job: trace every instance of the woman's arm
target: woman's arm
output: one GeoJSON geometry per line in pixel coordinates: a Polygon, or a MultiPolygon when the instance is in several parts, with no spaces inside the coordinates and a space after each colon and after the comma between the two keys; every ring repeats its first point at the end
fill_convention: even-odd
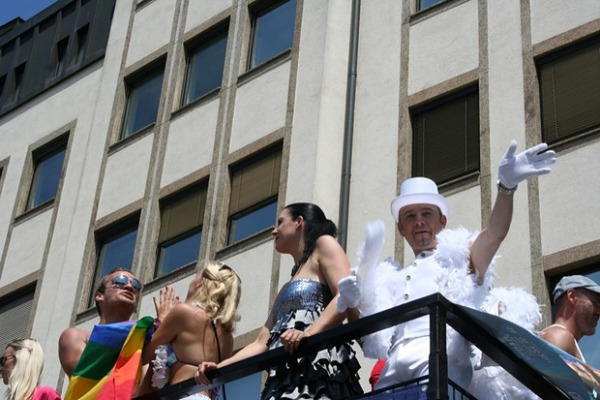
{"type": "Polygon", "coordinates": [[[301,339],[337,326],[343,322],[347,313],[338,313],[336,305],[336,298],[339,292],[338,284],[339,280],[350,274],[350,267],[349,262],[344,251],[334,237],[327,235],[322,235],[317,241],[313,256],[317,262],[320,274],[323,276],[333,296],[333,298],[315,322],[303,332],[295,329],[289,329],[281,334],[281,341],[289,355],[298,349],[301,339]]]}
{"type": "Polygon", "coordinates": [[[174,306],[169,312],[153,335],[149,343],[144,347],[142,361],[143,364],[147,364],[154,359],[154,352],[158,346],[169,343],[174,340],[177,335],[188,320],[193,317],[192,312],[185,303],[174,306]]]}

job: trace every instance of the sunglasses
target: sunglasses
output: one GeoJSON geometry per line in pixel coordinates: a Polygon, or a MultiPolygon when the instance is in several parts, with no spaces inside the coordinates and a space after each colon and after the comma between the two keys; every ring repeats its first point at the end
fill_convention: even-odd
{"type": "Polygon", "coordinates": [[[12,357],[14,358],[14,355],[8,355],[6,356],[0,356],[0,367],[3,367],[7,359],[7,358],[12,357]]]}
{"type": "Polygon", "coordinates": [[[141,283],[138,279],[134,278],[130,278],[127,276],[123,274],[115,276],[112,280],[112,283],[117,286],[121,287],[125,287],[129,282],[133,288],[136,292],[141,292],[142,288],[142,284],[141,283]]]}

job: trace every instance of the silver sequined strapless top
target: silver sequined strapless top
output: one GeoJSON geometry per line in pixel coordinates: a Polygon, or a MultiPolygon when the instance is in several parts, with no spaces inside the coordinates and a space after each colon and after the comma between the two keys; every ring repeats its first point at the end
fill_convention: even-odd
{"type": "Polygon", "coordinates": [[[305,279],[291,281],[285,284],[281,290],[274,303],[273,308],[276,320],[289,312],[302,309],[316,311],[325,307],[333,298],[328,286],[316,281],[305,279]]]}

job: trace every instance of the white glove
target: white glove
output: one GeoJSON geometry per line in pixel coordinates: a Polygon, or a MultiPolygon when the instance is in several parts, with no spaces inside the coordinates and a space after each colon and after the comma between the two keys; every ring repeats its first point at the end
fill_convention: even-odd
{"type": "Polygon", "coordinates": [[[532,147],[514,157],[517,145],[516,141],[512,140],[505,154],[500,162],[498,172],[498,179],[503,186],[510,189],[515,188],[518,184],[524,180],[552,172],[548,166],[556,162],[555,153],[553,150],[543,151],[549,147],[545,142],[532,147]]]}
{"type": "Polygon", "coordinates": [[[338,286],[340,292],[336,303],[338,312],[343,313],[348,308],[355,308],[357,307],[361,297],[361,293],[357,276],[353,273],[347,277],[343,278],[339,281],[338,286]]]}

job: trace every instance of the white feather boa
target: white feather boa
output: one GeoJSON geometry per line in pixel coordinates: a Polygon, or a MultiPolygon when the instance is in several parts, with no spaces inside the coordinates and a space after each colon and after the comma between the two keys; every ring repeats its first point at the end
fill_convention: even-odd
{"type": "MultiPolygon", "coordinates": [[[[479,233],[460,227],[456,229],[446,229],[437,234],[437,246],[434,256],[439,265],[443,267],[445,272],[436,278],[440,293],[454,303],[498,315],[531,330],[542,320],[536,298],[519,287],[507,288],[492,288],[495,272],[496,256],[492,261],[480,285],[477,282],[478,276],[471,273],[469,265],[470,246],[479,233]]],[[[385,229],[384,223],[378,220],[368,224],[366,236],[357,253],[357,262],[356,273],[360,281],[361,295],[359,306],[362,316],[368,316],[403,303],[399,289],[401,285],[401,275],[396,273],[402,268],[397,262],[389,258],[379,262],[384,243],[385,229]]],[[[387,357],[397,327],[391,327],[363,337],[363,350],[366,357],[379,359],[387,357]]],[[[465,351],[469,351],[467,342],[452,329],[448,329],[448,358],[465,359],[465,351]]]]}

